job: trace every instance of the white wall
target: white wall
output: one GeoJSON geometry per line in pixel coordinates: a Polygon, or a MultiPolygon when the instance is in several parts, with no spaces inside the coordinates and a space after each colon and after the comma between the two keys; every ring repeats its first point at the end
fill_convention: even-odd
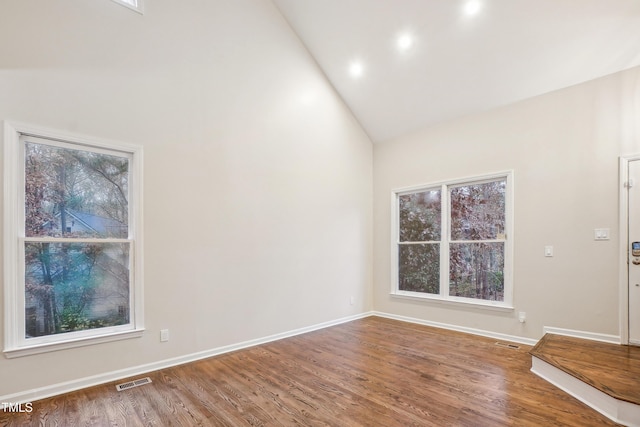
{"type": "Polygon", "coordinates": [[[618,244],[618,156],[640,152],[640,67],[630,70],[484,113],[458,119],[396,139],[374,147],[374,308],[382,312],[528,338],[539,338],[547,326],[614,335],[619,336],[618,244]],[[514,170],[515,193],[514,276],[514,312],[507,313],[424,302],[414,302],[390,297],[390,199],[392,189],[510,169],[514,170]],[[611,241],[594,242],[594,228],[611,228],[611,241]],[[555,251],[554,258],[545,258],[543,248],[553,244],[555,251]],[[527,312],[527,322],[521,325],[517,319],[517,311],[527,312]]]}
{"type": "Polygon", "coordinates": [[[141,144],[145,151],[145,301],[147,333],[142,338],[14,359],[0,358],[0,396],[182,356],[372,310],[531,338],[541,337],[544,325],[618,335],[618,155],[640,152],[640,69],[634,69],[492,111],[455,120],[374,147],[369,140],[272,4],[267,0],[147,1],[144,17],[107,0],[52,0],[44,2],[3,0],[0,18],[0,118],[141,144]],[[390,264],[389,205],[391,189],[507,169],[515,170],[515,313],[505,313],[392,299],[389,295],[390,264]],[[611,241],[593,242],[595,228],[611,228],[611,241]],[[160,344],[158,330],[170,328],[172,341],[160,344]],[[555,245],[555,258],[543,257],[544,245],[555,245]],[[516,311],[527,311],[528,321],[522,326],[517,320],[516,311]]]}
{"type": "Polygon", "coordinates": [[[144,17],[108,0],[55,0],[41,1],[3,0],[0,15],[0,118],[143,145],[145,161],[145,304],[147,333],[141,338],[13,359],[0,358],[0,396],[203,351],[329,321],[371,310],[372,196],[372,144],[270,0],[148,0],[144,17]],[[159,329],[170,328],[171,341],[159,343],[159,329]]]}

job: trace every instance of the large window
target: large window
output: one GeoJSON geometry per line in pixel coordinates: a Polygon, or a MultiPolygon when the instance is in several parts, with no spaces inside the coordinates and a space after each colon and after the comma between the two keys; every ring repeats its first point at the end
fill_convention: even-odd
{"type": "Polygon", "coordinates": [[[112,339],[139,334],[142,328],[141,297],[141,264],[139,220],[141,205],[140,182],[141,154],[138,148],[40,130],[6,124],[5,157],[5,178],[8,190],[5,194],[5,268],[6,353],[10,356],[90,342],[96,339],[112,339]]]}
{"type": "Polygon", "coordinates": [[[392,257],[394,269],[392,295],[436,299],[506,307],[510,307],[512,300],[511,263],[511,172],[449,182],[434,184],[394,191],[394,221],[392,257]]]}

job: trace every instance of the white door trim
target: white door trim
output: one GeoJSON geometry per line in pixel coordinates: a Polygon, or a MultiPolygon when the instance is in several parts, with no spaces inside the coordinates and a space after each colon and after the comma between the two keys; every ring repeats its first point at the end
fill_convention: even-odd
{"type": "MultiPolygon", "coordinates": [[[[640,160],[640,154],[635,154],[621,156],[619,162],[619,202],[620,206],[619,213],[619,301],[620,324],[619,322],[621,344],[629,345],[629,300],[628,296],[629,292],[628,257],[629,244],[628,239],[629,228],[628,223],[628,170],[630,162],[640,160]]],[[[640,182],[634,184],[640,186],[640,182]]]]}

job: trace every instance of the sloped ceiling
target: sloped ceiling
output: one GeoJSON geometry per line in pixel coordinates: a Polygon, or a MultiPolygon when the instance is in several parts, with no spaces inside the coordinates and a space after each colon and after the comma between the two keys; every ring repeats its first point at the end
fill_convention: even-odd
{"type": "Polygon", "coordinates": [[[640,65],[640,0],[273,0],[374,142],[382,142],[439,122],[518,101],[640,65]],[[398,47],[398,39],[404,36],[405,50],[398,47]]]}

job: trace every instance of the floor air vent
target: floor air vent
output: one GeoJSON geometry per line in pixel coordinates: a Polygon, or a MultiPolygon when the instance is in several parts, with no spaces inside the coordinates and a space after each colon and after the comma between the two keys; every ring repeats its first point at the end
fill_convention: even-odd
{"type": "Polygon", "coordinates": [[[521,347],[515,344],[499,342],[496,342],[495,345],[507,348],[514,349],[518,349],[521,347]]]}
{"type": "Polygon", "coordinates": [[[136,387],[143,385],[148,384],[152,382],[150,378],[148,377],[147,377],[139,379],[120,384],[116,385],[116,387],[117,391],[121,391],[136,387]]]}

